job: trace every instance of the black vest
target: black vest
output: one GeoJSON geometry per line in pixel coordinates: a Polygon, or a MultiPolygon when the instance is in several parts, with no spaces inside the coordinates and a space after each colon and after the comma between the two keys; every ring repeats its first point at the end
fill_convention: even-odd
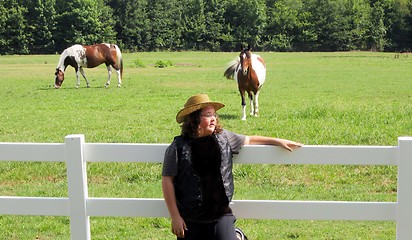
{"type": "MultiPolygon", "coordinates": [[[[200,179],[193,167],[191,160],[191,156],[190,139],[180,136],[175,137],[178,160],[178,175],[174,178],[174,183],[177,205],[180,213],[183,218],[187,217],[194,209],[202,204],[202,199],[200,187],[200,179]]],[[[221,162],[220,171],[225,192],[229,203],[233,197],[234,187],[232,169],[232,152],[227,138],[225,134],[214,134],[213,136],[218,144],[221,155],[221,162]]]]}

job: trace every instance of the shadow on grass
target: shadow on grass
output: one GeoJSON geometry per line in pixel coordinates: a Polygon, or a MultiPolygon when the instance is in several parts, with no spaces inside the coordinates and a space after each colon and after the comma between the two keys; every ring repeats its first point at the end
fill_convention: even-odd
{"type": "Polygon", "coordinates": [[[53,90],[58,91],[73,90],[90,89],[100,89],[107,88],[104,86],[92,86],[88,88],[85,86],[77,88],[73,86],[74,87],[62,87],[58,89],[55,88],[54,85],[49,85],[47,86],[43,86],[36,89],[38,90],[42,90],[49,91],[53,90]]]}
{"type": "Polygon", "coordinates": [[[340,56],[320,56],[323,58],[391,58],[388,56],[373,56],[365,55],[353,56],[344,55],[340,56]]]}
{"type": "Polygon", "coordinates": [[[219,118],[222,119],[232,119],[230,120],[234,119],[238,119],[239,117],[238,115],[232,114],[219,114],[219,118]]]}

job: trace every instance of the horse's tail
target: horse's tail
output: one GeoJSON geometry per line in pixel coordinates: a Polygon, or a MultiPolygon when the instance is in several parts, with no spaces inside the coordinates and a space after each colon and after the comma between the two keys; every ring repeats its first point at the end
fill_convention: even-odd
{"type": "Polygon", "coordinates": [[[229,66],[224,73],[224,76],[228,79],[234,79],[234,75],[237,68],[240,63],[239,59],[236,59],[232,61],[229,64],[229,66]]]}
{"type": "Polygon", "coordinates": [[[116,49],[117,62],[118,64],[119,65],[121,78],[123,78],[123,63],[122,54],[120,48],[116,45],[114,45],[116,49]]]}

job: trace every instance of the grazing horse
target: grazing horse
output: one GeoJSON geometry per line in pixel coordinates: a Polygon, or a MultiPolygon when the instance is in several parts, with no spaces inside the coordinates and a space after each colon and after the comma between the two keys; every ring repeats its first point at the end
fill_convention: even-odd
{"type": "Polygon", "coordinates": [[[105,63],[108,71],[108,79],[104,87],[108,87],[110,84],[112,72],[112,67],[116,70],[117,74],[118,82],[118,87],[121,87],[121,81],[123,69],[122,56],[121,52],[118,46],[114,44],[97,44],[89,46],[84,46],[77,44],[64,50],[60,57],[59,63],[58,63],[55,74],[55,88],[60,88],[64,80],[64,73],[66,69],[69,65],[75,69],[77,81],[76,88],[78,88],[80,84],[80,78],[79,74],[82,74],[86,82],[88,88],[91,86],[84,72],[83,67],[88,68],[93,68],[105,63]]]}
{"type": "Polygon", "coordinates": [[[239,57],[232,61],[229,66],[224,73],[224,76],[228,79],[235,79],[238,83],[238,89],[240,93],[241,97],[241,102],[243,113],[241,120],[246,120],[246,108],[245,93],[246,91],[250,100],[250,106],[251,108],[250,115],[257,117],[259,111],[258,107],[259,107],[258,101],[259,93],[264,82],[266,77],[266,66],[264,60],[258,55],[251,52],[250,46],[244,49],[241,45],[241,51],[239,57]]]}

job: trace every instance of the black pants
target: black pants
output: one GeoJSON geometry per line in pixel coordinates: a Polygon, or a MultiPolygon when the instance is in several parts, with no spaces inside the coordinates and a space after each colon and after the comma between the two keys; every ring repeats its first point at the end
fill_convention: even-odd
{"type": "Polygon", "coordinates": [[[202,223],[186,222],[186,226],[189,229],[185,231],[185,238],[176,238],[179,240],[237,240],[235,232],[234,224],[236,220],[235,216],[231,215],[223,215],[218,221],[209,223],[202,223]]]}

